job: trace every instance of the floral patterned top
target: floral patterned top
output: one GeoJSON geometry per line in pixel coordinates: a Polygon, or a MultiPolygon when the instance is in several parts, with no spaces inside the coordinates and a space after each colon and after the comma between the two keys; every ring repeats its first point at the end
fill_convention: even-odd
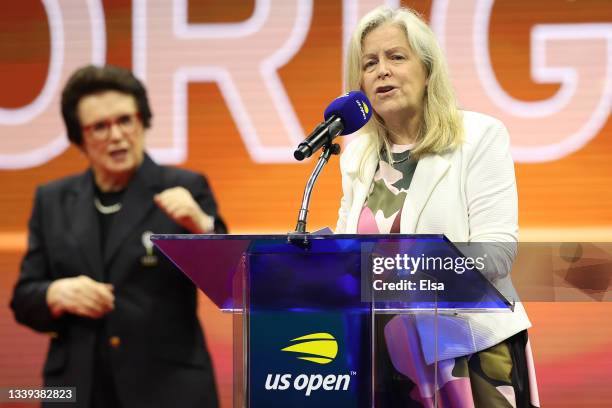
{"type": "Polygon", "coordinates": [[[418,162],[409,154],[414,145],[409,145],[391,145],[392,163],[388,163],[386,155],[383,151],[371,185],[369,194],[360,215],[357,228],[358,233],[400,233],[401,211],[418,162]]]}

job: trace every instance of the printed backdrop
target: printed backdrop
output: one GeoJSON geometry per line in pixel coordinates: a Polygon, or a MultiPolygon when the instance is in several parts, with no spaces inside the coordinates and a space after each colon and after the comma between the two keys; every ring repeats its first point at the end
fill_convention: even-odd
{"type": "MultiPolygon", "coordinates": [[[[293,147],[321,120],[324,107],[344,90],[342,68],[345,41],[360,15],[383,1],[363,0],[150,0],[25,0],[0,3],[0,142],[0,266],[0,387],[38,385],[47,338],[15,324],[7,305],[25,245],[25,229],[36,185],[83,170],[87,164],[78,150],[67,144],[59,112],[59,91],[70,72],[86,63],[109,63],[132,68],[147,84],[154,112],[153,128],[147,136],[148,150],[158,161],[202,171],[209,177],[222,212],[232,232],[283,232],[293,229],[304,184],[315,162],[295,163],[292,157],[293,147]]],[[[607,0],[421,0],[401,2],[420,11],[430,22],[445,50],[461,106],[500,117],[510,129],[518,183],[522,240],[551,241],[612,241],[612,124],[609,118],[612,95],[612,3],[607,0]]],[[[530,332],[534,347],[543,406],[612,406],[608,377],[612,369],[612,330],[607,322],[612,309],[607,303],[528,303],[527,308],[535,327],[530,332]]],[[[231,390],[231,318],[218,312],[203,295],[200,306],[225,406],[229,406],[231,390]]],[[[332,159],[322,174],[312,197],[310,230],[334,225],[341,191],[337,157],[332,159]]]]}

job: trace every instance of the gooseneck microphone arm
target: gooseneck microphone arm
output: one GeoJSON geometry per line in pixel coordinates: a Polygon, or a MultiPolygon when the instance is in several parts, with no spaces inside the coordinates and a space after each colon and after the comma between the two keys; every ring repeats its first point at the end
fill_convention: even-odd
{"type": "Polygon", "coordinates": [[[323,151],[306,185],[295,231],[288,234],[288,241],[298,241],[303,240],[300,245],[308,245],[308,234],[306,230],[306,222],[308,214],[308,208],[312,191],[315,183],[324,166],[333,154],[337,155],[340,151],[340,146],[333,143],[334,138],[338,136],[353,133],[361,128],[370,120],[373,110],[371,105],[365,94],[360,91],[351,91],[333,100],[325,110],[323,115],[325,121],[316,126],[306,139],[300,143],[294,152],[295,159],[299,161],[309,157],[323,147],[323,151]]]}
{"type": "Polygon", "coordinates": [[[299,211],[297,224],[295,229],[295,233],[306,233],[306,229],[308,210],[311,194],[315,183],[324,166],[328,161],[331,155],[338,155],[340,152],[340,146],[337,144],[332,144],[330,143],[323,147],[323,152],[319,158],[317,163],[306,185],[303,196],[301,207],[299,211]]]}

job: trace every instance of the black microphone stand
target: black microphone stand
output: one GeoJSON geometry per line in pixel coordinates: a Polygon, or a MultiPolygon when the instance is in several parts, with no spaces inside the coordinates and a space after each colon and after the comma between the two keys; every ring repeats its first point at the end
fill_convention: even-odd
{"type": "MultiPolygon", "coordinates": [[[[290,238],[292,234],[308,234],[306,229],[308,210],[311,194],[315,183],[324,166],[328,161],[331,155],[338,155],[340,152],[340,146],[337,144],[328,144],[323,147],[323,152],[319,158],[317,163],[312,173],[309,178],[304,191],[301,207],[299,211],[297,224],[294,232],[289,234],[290,238]]],[[[304,244],[308,243],[307,235],[304,235],[304,244]]]]}

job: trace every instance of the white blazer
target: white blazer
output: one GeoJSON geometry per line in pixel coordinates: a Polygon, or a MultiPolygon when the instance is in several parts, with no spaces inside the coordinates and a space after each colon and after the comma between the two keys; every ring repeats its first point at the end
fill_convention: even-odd
{"type": "MultiPolygon", "coordinates": [[[[483,114],[464,111],[463,118],[465,133],[465,142],[458,148],[445,154],[424,156],[419,160],[402,209],[400,231],[404,234],[444,234],[453,242],[475,242],[502,243],[493,257],[495,261],[494,273],[485,271],[485,276],[505,294],[511,286],[509,273],[515,254],[515,244],[518,239],[518,202],[513,162],[510,154],[508,133],[504,125],[499,120],[483,114]]],[[[522,304],[517,302],[514,311],[509,313],[465,313],[438,322],[439,339],[462,338],[460,342],[438,343],[438,352],[440,360],[474,353],[492,346],[531,326],[522,304]]],[[[358,177],[360,161],[365,152],[369,135],[360,135],[349,144],[340,158],[343,193],[336,233],[356,233],[359,218],[378,164],[377,152],[371,151],[367,159],[363,183],[358,177]]],[[[430,320],[426,315],[418,315],[417,323],[425,356],[428,363],[435,361],[433,342],[424,340],[425,332],[431,333],[430,320]]]]}

